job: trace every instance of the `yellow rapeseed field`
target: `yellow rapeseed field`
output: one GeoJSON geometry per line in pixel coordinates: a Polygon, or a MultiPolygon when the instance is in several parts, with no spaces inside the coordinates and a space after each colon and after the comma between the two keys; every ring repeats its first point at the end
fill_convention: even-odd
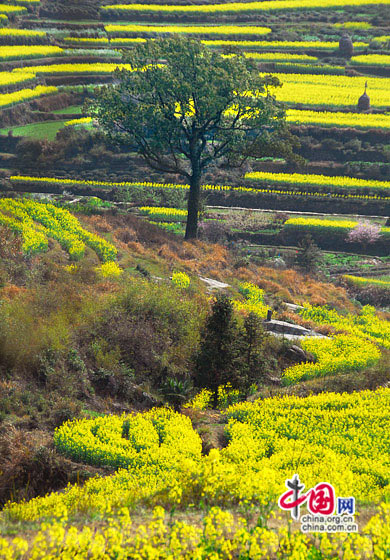
{"type": "Polygon", "coordinates": [[[29,66],[21,68],[17,68],[12,71],[14,76],[22,72],[30,72],[36,75],[45,74],[66,74],[75,73],[82,74],[86,73],[97,74],[110,73],[114,72],[117,68],[132,71],[131,65],[127,64],[103,63],[74,63],[69,64],[63,63],[65,64],[58,64],[34,66],[29,66]]]}
{"type": "MultiPolygon", "coordinates": [[[[46,518],[46,522],[26,538],[0,539],[0,558],[10,560],[28,552],[28,557],[54,557],[88,559],[106,553],[118,557],[178,559],[210,558],[209,552],[217,547],[227,547],[224,558],[241,557],[267,559],[282,554],[287,559],[306,558],[309,550],[313,550],[309,536],[282,528],[269,529],[266,522],[280,495],[285,489],[284,481],[298,471],[307,489],[313,487],[320,481],[330,481],[338,496],[355,496],[358,512],[360,500],[377,504],[388,497],[390,464],[387,410],[390,404],[390,389],[382,389],[346,394],[326,393],[308,397],[285,396],[232,405],[226,412],[228,445],[222,450],[213,449],[203,457],[200,437],[194,430],[188,417],[167,409],[155,409],[139,415],[106,416],[69,421],[56,430],[54,438],[57,449],[72,459],[94,465],[110,465],[118,470],[115,475],[90,479],[82,486],[70,484],[65,491],[34,499],[24,503],[8,503],[2,515],[6,519],[32,521],[46,518]],[[207,506],[204,529],[184,524],[165,526],[163,509],[198,507],[200,503],[207,506]],[[152,524],[132,533],[129,514],[144,504],[156,508],[152,524]],[[238,518],[234,524],[232,515],[221,509],[239,505],[264,520],[253,533],[238,518]],[[70,528],[70,516],[81,514],[104,520],[109,525],[92,532],[87,525],[82,529],[70,528]]],[[[317,546],[330,557],[336,557],[347,549],[355,551],[349,558],[363,558],[366,550],[373,552],[373,558],[383,558],[390,524],[390,507],[382,505],[379,514],[370,521],[362,535],[334,535],[325,537],[317,546]]]]}
{"type": "MultiPolygon", "coordinates": [[[[205,184],[200,187],[205,191],[237,192],[257,194],[263,193],[284,195],[305,196],[345,198],[368,200],[390,200],[390,197],[376,194],[350,194],[346,188],[344,193],[336,192],[316,192],[304,191],[294,188],[293,192],[289,189],[287,181],[285,189],[269,188],[258,188],[243,186],[234,186],[210,184],[205,184]]],[[[88,186],[117,188],[126,187],[147,187],[153,189],[172,189],[189,190],[189,184],[173,183],[141,182],[134,182],[128,181],[118,182],[53,178],[51,177],[36,177],[16,175],[9,178],[12,182],[46,183],[59,184],[65,186],[81,185],[88,186]]],[[[379,188],[387,189],[390,185],[379,181],[371,181],[366,185],[361,185],[366,189],[372,188],[374,193],[379,188]]],[[[270,174],[270,182],[280,183],[282,186],[284,181],[277,177],[272,177],[279,174],[270,174]]],[[[347,185],[336,183],[328,183],[327,186],[343,187],[347,185]]],[[[319,177],[330,180],[330,177],[310,175],[313,178],[319,177]]],[[[359,184],[354,183],[348,186],[359,188],[359,184]]],[[[297,180],[293,181],[295,187],[299,184],[297,180]]],[[[313,185],[318,185],[315,181],[313,185]]]]}
{"type": "Polygon", "coordinates": [[[303,185],[322,186],[361,189],[359,188],[374,188],[385,189],[390,188],[390,181],[368,180],[343,176],[330,176],[315,174],[285,173],[259,172],[250,172],[245,174],[245,178],[264,182],[291,185],[303,185]]]}
{"type": "Polygon", "coordinates": [[[390,55],[380,54],[371,54],[367,55],[361,55],[355,56],[351,58],[351,63],[359,65],[388,66],[390,65],[390,55]]]}
{"type": "Polygon", "coordinates": [[[271,29],[267,27],[253,26],[222,25],[218,26],[190,25],[186,26],[182,25],[170,25],[172,26],[156,25],[130,24],[119,25],[112,24],[104,26],[107,33],[154,33],[178,33],[204,35],[214,34],[223,35],[265,35],[271,33],[271,29]]]}
{"type": "Polygon", "coordinates": [[[12,72],[0,72],[0,86],[4,86],[31,81],[35,78],[35,73],[29,72],[23,68],[20,68],[18,73],[12,72]]]}
{"type": "Polygon", "coordinates": [[[90,246],[98,255],[103,262],[113,261],[116,257],[117,251],[113,245],[102,238],[82,228],[78,220],[66,210],[57,207],[51,204],[45,204],[26,199],[24,200],[2,198],[0,202],[0,223],[9,227],[13,230],[22,234],[23,240],[23,251],[27,254],[40,253],[48,248],[48,237],[56,239],[75,261],[83,256],[86,245],[90,246]]]}
{"type": "Polygon", "coordinates": [[[380,114],[376,113],[372,114],[366,114],[347,112],[310,111],[288,109],[286,120],[291,123],[307,125],[333,126],[340,127],[367,128],[371,128],[390,129],[390,113],[386,113],[380,114]]]}
{"type": "Polygon", "coordinates": [[[32,99],[40,96],[54,94],[59,90],[53,86],[38,86],[32,89],[28,88],[5,94],[0,94],[0,107],[6,107],[32,99]]]}
{"type": "Polygon", "coordinates": [[[0,31],[0,36],[11,37],[44,37],[47,35],[46,32],[42,31],[38,31],[27,29],[11,28],[7,27],[5,28],[1,28],[0,31]]]}
{"type": "Polygon", "coordinates": [[[10,14],[26,12],[27,10],[25,7],[21,6],[15,6],[8,4],[0,4],[0,12],[4,14],[10,13],[10,14]]]}
{"type": "Polygon", "coordinates": [[[243,12],[259,12],[287,10],[319,9],[338,8],[352,6],[357,6],[382,5],[387,6],[390,4],[390,0],[277,0],[263,1],[216,4],[198,5],[172,5],[150,4],[114,4],[102,6],[102,11],[112,11],[120,13],[143,11],[173,13],[220,13],[243,12]]]}
{"type": "Polygon", "coordinates": [[[23,46],[16,45],[18,46],[0,46],[0,59],[4,60],[32,58],[45,57],[57,56],[63,54],[63,49],[57,46],[39,45],[35,45],[23,46]]]}
{"type": "Polygon", "coordinates": [[[290,74],[272,73],[277,76],[283,85],[275,91],[275,95],[278,100],[291,104],[313,105],[329,107],[346,106],[357,106],[358,100],[364,91],[366,80],[368,83],[368,93],[370,97],[372,106],[377,107],[389,107],[389,101],[388,90],[389,84],[388,79],[384,78],[360,76],[337,76],[302,74],[290,74]]]}

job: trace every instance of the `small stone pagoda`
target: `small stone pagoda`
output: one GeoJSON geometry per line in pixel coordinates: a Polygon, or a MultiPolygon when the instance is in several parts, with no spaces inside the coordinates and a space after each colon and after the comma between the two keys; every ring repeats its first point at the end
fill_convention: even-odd
{"type": "Polygon", "coordinates": [[[366,111],[370,110],[370,98],[367,93],[367,89],[368,85],[366,81],[365,86],[365,90],[362,96],[359,98],[358,103],[358,109],[361,111],[366,111]]]}

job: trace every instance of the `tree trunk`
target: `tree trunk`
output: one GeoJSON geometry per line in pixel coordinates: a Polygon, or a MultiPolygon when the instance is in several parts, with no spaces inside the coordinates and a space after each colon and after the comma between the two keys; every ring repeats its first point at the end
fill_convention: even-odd
{"type": "Polygon", "coordinates": [[[198,217],[199,209],[200,193],[200,189],[201,173],[199,167],[193,168],[193,173],[190,180],[190,188],[188,202],[188,212],[185,236],[185,240],[193,239],[197,238],[198,228],[198,217]]]}

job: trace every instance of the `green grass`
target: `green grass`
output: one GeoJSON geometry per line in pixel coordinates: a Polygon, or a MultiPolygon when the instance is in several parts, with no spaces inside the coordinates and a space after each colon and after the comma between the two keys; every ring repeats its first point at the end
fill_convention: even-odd
{"type": "Polygon", "coordinates": [[[14,136],[26,137],[34,139],[41,139],[54,140],[58,131],[63,128],[66,121],[62,120],[54,121],[34,123],[22,126],[4,128],[0,130],[0,135],[7,135],[10,129],[12,130],[14,136]]]}
{"type": "Polygon", "coordinates": [[[82,112],[82,106],[80,105],[74,105],[61,109],[59,109],[51,112],[54,114],[81,114],[82,112]]]}
{"type": "Polygon", "coordinates": [[[351,266],[359,264],[363,269],[364,265],[360,262],[365,259],[363,256],[344,254],[346,253],[337,253],[323,252],[323,256],[324,262],[327,266],[351,266]]]}

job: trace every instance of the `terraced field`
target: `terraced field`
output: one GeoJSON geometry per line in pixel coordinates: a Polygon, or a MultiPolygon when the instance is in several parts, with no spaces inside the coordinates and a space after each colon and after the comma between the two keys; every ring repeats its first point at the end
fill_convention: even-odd
{"type": "MultiPolygon", "coordinates": [[[[93,2],[82,5],[57,2],[29,2],[16,6],[0,31],[0,60],[4,61],[0,79],[3,84],[0,103],[4,107],[12,107],[21,103],[28,107],[28,100],[52,96],[56,98],[73,90],[77,84],[105,83],[118,63],[121,48],[129,49],[149,38],[176,33],[199,39],[208,46],[226,52],[230,49],[241,49],[257,63],[262,73],[273,72],[284,85],[273,94],[288,105],[287,118],[301,142],[300,154],[309,161],[309,176],[316,167],[323,175],[346,175],[352,178],[377,181],[379,185],[390,178],[390,169],[387,146],[390,136],[388,122],[388,44],[386,31],[389,20],[389,6],[387,2],[334,2],[320,3],[276,0],[272,2],[196,4],[136,4],[93,2]],[[361,112],[357,107],[359,98],[364,92],[366,81],[371,110],[361,112]],[[338,47],[343,32],[350,33],[353,44],[353,53],[338,47]],[[162,24],[162,16],[169,19],[162,24]]],[[[278,171],[284,165],[273,159],[265,164],[256,163],[256,170],[278,171]]],[[[11,130],[9,119],[3,119],[3,129],[11,130]]],[[[16,115],[15,125],[29,124],[16,115]]],[[[11,149],[3,139],[5,153],[11,149]]],[[[50,120],[50,109],[45,109],[49,114],[44,118],[50,120]]],[[[51,105],[40,102],[40,107],[51,105]]]]}
{"type": "MultiPolygon", "coordinates": [[[[10,490],[0,515],[0,560],[58,558],[211,559],[385,559],[389,557],[389,393],[387,372],[389,351],[390,162],[390,0],[170,1],[127,3],[123,0],[11,0],[0,5],[0,229],[5,240],[0,243],[0,263],[14,259],[0,274],[0,397],[0,440],[3,419],[7,419],[4,451],[11,454],[11,435],[19,453],[12,399],[27,368],[30,382],[68,398],[50,427],[50,457],[61,457],[68,469],[77,469],[77,478],[50,485],[51,494],[38,490],[24,502],[10,490]],[[252,61],[261,76],[275,75],[282,84],[269,92],[285,105],[293,150],[272,146],[243,169],[209,171],[202,186],[202,242],[182,243],[189,186],[171,173],[147,169],[135,152],[104,146],[98,122],[88,114],[85,102],[94,96],[95,89],[113,81],[115,70],[146,71],[122,62],[122,54],[149,40],[172,35],[193,39],[227,57],[239,52],[252,61]],[[187,386],[197,346],[211,344],[199,325],[210,311],[210,298],[201,282],[210,282],[197,262],[201,256],[232,298],[231,347],[237,337],[249,353],[244,378],[250,380],[254,366],[269,370],[247,389],[218,382],[195,393],[187,386]],[[362,515],[358,531],[331,535],[305,534],[278,509],[278,498],[285,490],[285,481],[298,473],[308,489],[325,480],[332,483],[338,496],[354,497],[362,515]],[[294,347],[261,334],[269,355],[254,354],[258,321],[269,323],[272,309],[281,324],[313,331],[294,347]],[[324,252],[320,279],[287,269],[304,250],[308,235],[324,252]],[[129,394],[143,400],[138,413],[128,407],[129,394]],[[258,249],[261,269],[255,269],[248,246],[258,249]],[[367,390],[353,391],[357,379],[367,390]],[[21,362],[22,349],[33,367],[21,362]],[[23,343],[10,344],[20,331],[23,343]],[[88,475],[80,485],[79,475],[89,468],[88,475]],[[162,397],[176,409],[160,406],[162,397]],[[84,402],[84,409],[72,408],[74,402],[84,402]],[[56,284],[62,282],[57,302],[56,284]]],[[[34,403],[24,395],[21,409],[27,410],[22,429],[36,430],[45,402],[34,403]]],[[[218,359],[230,354],[228,345],[219,350],[218,359]]],[[[61,469],[55,465],[53,478],[61,479],[61,469]]],[[[24,464],[20,459],[16,471],[23,474],[24,464]]],[[[0,478],[9,465],[0,463],[0,478]]],[[[259,92],[245,91],[246,100],[259,92]]]]}

